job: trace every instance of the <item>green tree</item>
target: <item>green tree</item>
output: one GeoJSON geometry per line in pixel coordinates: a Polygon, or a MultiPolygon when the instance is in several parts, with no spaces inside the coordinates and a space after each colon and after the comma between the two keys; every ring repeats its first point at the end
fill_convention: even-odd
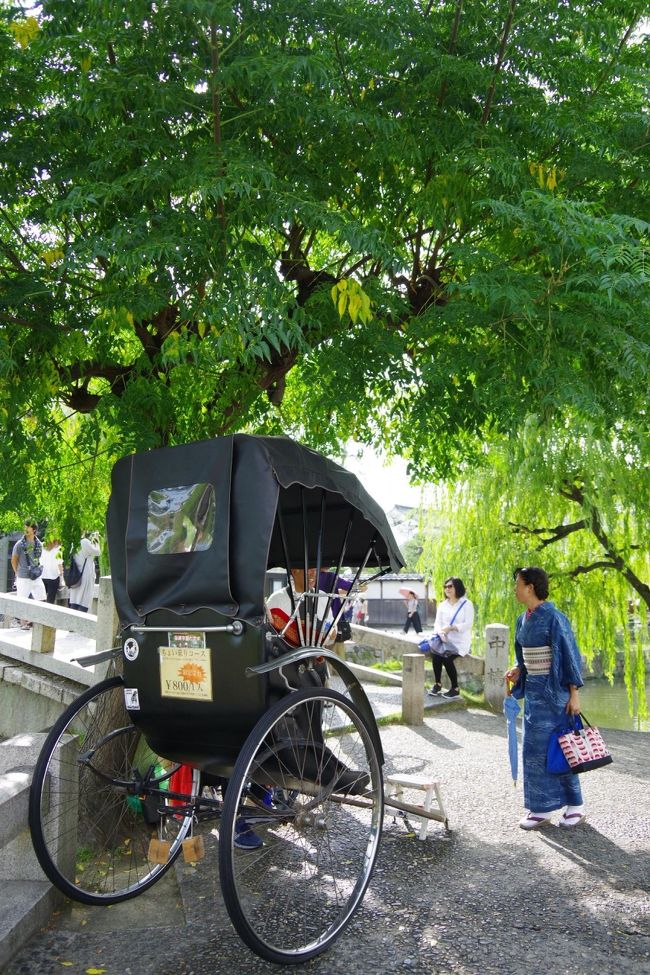
{"type": "Polygon", "coordinates": [[[584,404],[604,424],[626,407],[626,389],[646,376],[648,339],[646,239],[648,210],[647,81],[650,53],[639,27],[642,5],[629,0],[563,5],[547,2],[372,3],[362,0],[208,2],[200,0],[106,2],[49,0],[34,19],[9,4],[2,9],[0,113],[5,140],[0,177],[0,406],[8,436],[2,440],[7,483],[60,428],[52,403],[100,420],[121,451],[247,427],[298,433],[330,449],[352,432],[431,459],[441,471],[468,453],[486,428],[511,428],[532,405],[584,404]]]}
{"type": "Polygon", "coordinates": [[[592,424],[572,416],[571,422],[549,430],[531,415],[519,440],[494,443],[481,467],[451,489],[441,491],[445,504],[444,532],[424,552],[423,563],[437,585],[447,573],[463,575],[480,610],[481,625],[498,619],[512,625],[521,608],[513,599],[512,571],[525,564],[543,565],[551,576],[552,596],[569,615],[586,658],[600,657],[607,674],[613,674],[622,633],[626,679],[631,703],[635,684],[641,713],[645,713],[645,664],[641,636],[650,617],[650,553],[646,528],[650,514],[650,442],[645,413],[619,425],[605,437],[595,432],[592,424]],[[630,606],[639,602],[641,627],[630,631],[630,606]]]}

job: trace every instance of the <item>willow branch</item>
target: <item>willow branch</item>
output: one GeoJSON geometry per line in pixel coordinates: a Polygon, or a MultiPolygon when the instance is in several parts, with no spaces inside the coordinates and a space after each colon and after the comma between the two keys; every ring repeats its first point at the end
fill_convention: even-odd
{"type": "Polygon", "coordinates": [[[540,550],[563,539],[576,532],[589,527],[589,523],[587,519],[583,519],[569,524],[563,524],[552,527],[545,527],[533,528],[517,523],[509,522],[509,525],[513,532],[520,534],[527,534],[537,536],[549,536],[540,540],[540,550]]]}
{"type": "Polygon", "coordinates": [[[566,575],[570,578],[575,578],[579,576],[596,570],[613,569],[617,569],[616,563],[612,561],[604,561],[597,561],[589,565],[585,566],[580,565],[569,571],[561,574],[566,575]]]}
{"type": "MultiPolygon", "coordinates": [[[[594,507],[589,508],[589,529],[600,544],[610,563],[607,567],[612,568],[621,573],[628,583],[639,595],[646,605],[650,608],[650,586],[641,580],[624,558],[616,549],[604,528],[599,511],[594,507]]],[[[586,507],[584,491],[574,484],[565,483],[560,489],[560,494],[566,498],[586,507]]]]}

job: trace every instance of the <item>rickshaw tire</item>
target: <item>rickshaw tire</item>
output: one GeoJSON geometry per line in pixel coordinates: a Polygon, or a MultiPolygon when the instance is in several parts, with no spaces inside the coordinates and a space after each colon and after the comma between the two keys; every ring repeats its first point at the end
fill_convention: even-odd
{"type": "MultiPolygon", "coordinates": [[[[98,894],[86,891],[70,882],[54,861],[45,838],[41,807],[49,766],[54,752],[66,729],[89,702],[124,684],[122,676],[114,676],[98,683],[89,688],[76,698],[60,716],[50,730],[40,752],[35,766],[29,795],[28,820],[32,842],[37,859],[45,874],[55,887],[77,902],[95,905],[108,905],[122,902],[138,895],[153,886],[170,868],[180,854],[182,847],[182,840],[191,829],[191,820],[181,825],[174,846],[166,863],[157,865],[147,873],[145,878],[125,890],[107,894],[98,894]]],[[[198,774],[193,781],[198,782],[198,774]]]]}
{"type": "Polygon", "coordinates": [[[219,831],[219,862],[220,882],[226,908],[237,933],[247,946],[260,957],[277,964],[291,965],[300,964],[320,954],[333,944],[352,920],[370,882],[379,851],[383,818],[383,787],[382,768],[366,718],[353,701],[337,691],[324,687],[303,689],[288,695],[274,704],[260,719],[250,734],[240,752],[231,777],[225,799],[219,831]],[[372,855],[366,864],[361,889],[356,895],[348,913],[324,939],[308,948],[289,951],[266,943],[252,928],[241,905],[234,874],[233,841],[239,811],[239,799],[246,782],[245,776],[260,743],[289,709],[317,698],[323,698],[335,704],[341,703],[365,731],[367,738],[366,745],[373,757],[376,777],[375,788],[378,821],[375,825],[372,855]]]}

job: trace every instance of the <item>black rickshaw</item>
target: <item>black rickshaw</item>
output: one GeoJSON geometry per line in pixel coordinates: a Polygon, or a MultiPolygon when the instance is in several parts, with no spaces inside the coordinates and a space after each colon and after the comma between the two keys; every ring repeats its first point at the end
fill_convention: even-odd
{"type": "Polygon", "coordinates": [[[201,837],[193,833],[200,820],[218,819],[220,881],[227,910],[239,935],[259,956],[280,963],[302,962],[326,949],[344,929],[364,896],[378,853],[383,819],[382,746],[371,707],[356,677],[328,643],[347,606],[341,584],[343,567],[354,567],[345,587],[348,601],[358,592],[362,573],[396,571],[404,564],[384,514],[351,473],[310,449],[284,438],[235,435],[128,456],[114,466],[107,524],[113,590],[121,627],[120,646],[99,657],[114,655],[117,673],[81,694],[51,729],[35,769],[30,799],[30,826],[37,856],[48,878],[69,897],[90,904],[111,904],[140,894],[165,873],[186,844],[198,856],[201,837]],[[272,625],[264,601],[268,568],[284,567],[288,579],[302,575],[303,585],[287,585],[287,623],[272,625]],[[254,840],[250,848],[240,848],[241,829],[254,840]],[[323,597],[323,578],[331,581],[323,597]]]}

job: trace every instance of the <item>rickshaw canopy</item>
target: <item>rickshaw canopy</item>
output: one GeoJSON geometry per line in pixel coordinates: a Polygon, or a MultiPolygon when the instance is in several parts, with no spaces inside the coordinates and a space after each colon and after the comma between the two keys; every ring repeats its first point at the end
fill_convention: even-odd
{"type": "Polygon", "coordinates": [[[149,613],[164,607],[182,615],[207,607],[227,616],[257,623],[263,617],[265,572],[274,566],[307,567],[367,566],[396,572],[405,564],[383,511],[352,473],[315,451],[284,437],[235,435],[153,450],[124,457],[115,464],[112,474],[112,491],[107,514],[107,529],[114,597],[122,625],[141,623],[149,613]]]}

